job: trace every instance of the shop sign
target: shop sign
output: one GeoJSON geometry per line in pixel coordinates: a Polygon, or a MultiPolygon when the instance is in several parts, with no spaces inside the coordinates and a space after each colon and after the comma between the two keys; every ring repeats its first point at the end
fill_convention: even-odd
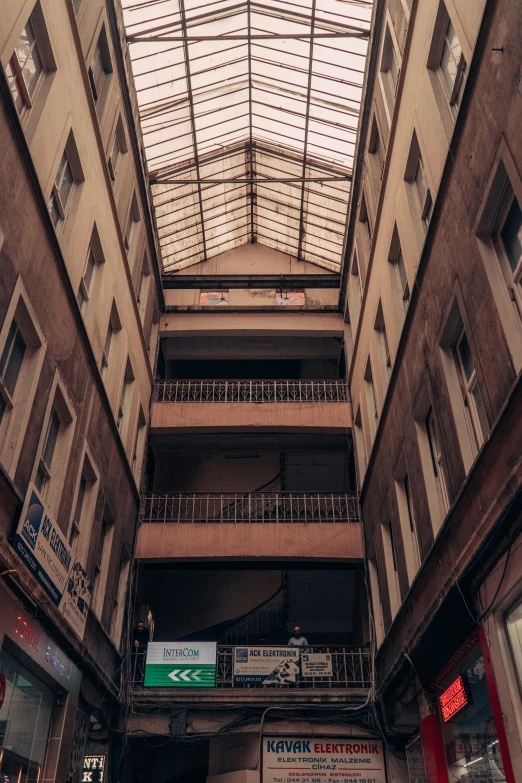
{"type": "Polygon", "coordinates": [[[0,587],[0,642],[3,633],[8,637],[65,690],[78,693],[81,679],[81,673],[64,652],[57,646],[53,640],[30,615],[23,611],[4,589],[0,587]]]}
{"type": "Polygon", "coordinates": [[[265,684],[276,683],[296,683],[296,677],[299,672],[299,648],[286,646],[277,648],[263,647],[252,647],[234,647],[234,653],[233,674],[235,683],[261,683],[265,684]]]}
{"type": "Polygon", "coordinates": [[[106,755],[97,755],[95,756],[86,756],[84,759],[82,783],[103,783],[104,777],[106,755]]]}
{"type": "Polygon", "coordinates": [[[319,738],[279,736],[263,738],[262,783],[354,783],[386,783],[386,778],[383,745],[379,740],[348,737],[338,738],[319,738]]]}
{"type": "Polygon", "coordinates": [[[77,560],[58,526],[48,514],[35,486],[31,484],[25,500],[17,532],[13,542],[13,547],[18,555],[79,637],[83,638],[92,589],[90,582],[82,565],[77,560]]]}
{"type": "Polygon", "coordinates": [[[462,673],[439,697],[439,704],[444,722],[447,722],[470,703],[469,687],[467,682],[466,675],[462,673]]]}
{"type": "Polygon", "coordinates": [[[147,649],[144,683],[144,687],[215,687],[216,679],[217,646],[215,642],[149,642],[147,649]]]}
{"type": "Polygon", "coordinates": [[[301,672],[303,677],[333,677],[332,660],[332,655],[329,653],[307,653],[301,652],[301,672]]]}

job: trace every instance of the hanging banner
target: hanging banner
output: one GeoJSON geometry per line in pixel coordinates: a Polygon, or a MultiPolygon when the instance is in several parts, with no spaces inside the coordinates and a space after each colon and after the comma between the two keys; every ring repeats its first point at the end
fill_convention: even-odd
{"type": "Polygon", "coordinates": [[[263,738],[262,783],[354,783],[386,783],[385,766],[382,741],[349,737],[337,738],[316,738],[289,736],[276,736],[263,738]]]}
{"type": "Polygon", "coordinates": [[[217,642],[148,642],[144,682],[144,687],[215,687],[216,681],[217,649],[217,642]]]}
{"type": "Polygon", "coordinates": [[[303,677],[333,677],[332,656],[330,653],[307,653],[301,652],[301,672],[303,677]]]}
{"type": "Polygon", "coordinates": [[[299,670],[299,648],[289,646],[276,648],[264,647],[234,647],[234,667],[233,671],[234,681],[238,683],[255,683],[272,684],[295,683],[299,670]]]}
{"type": "Polygon", "coordinates": [[[77,561],[62,532],[48,513],[36,487],[30,483],[17,530],[12,545],[18,555],[79,637],[83,638],[92,589],[90,582],[81,563],[77,561]]]}

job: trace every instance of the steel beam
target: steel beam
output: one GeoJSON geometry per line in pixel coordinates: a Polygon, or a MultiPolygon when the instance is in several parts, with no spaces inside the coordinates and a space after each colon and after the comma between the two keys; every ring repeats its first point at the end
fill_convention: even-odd
{"type": "MultiPolygon", "coordinates": [[[[303,177],[254,179],[252,178],[209,179],[204,178],[188,179],[176,179],[151,177],[150,184],[194,185],[215,184],[253,184],[255,185],[287,183],[301,183],[344,182],[351,181],[351,175],[337,177],[317,177],[309,178],[303,177]]],[[[314,166],[307,163],[306,165],[314,166]]]]}
{"type": "Polygon", "coordinates": [[[249,33],[238,34],[207,36],[196,36],[148,35],[145,33],[127,35],[126,39],[128,43],[147,42],[180,42],[227,41],[235,41],[289,39],[287,40],[312,39],[360,38],[369,39],[369,31],[355,30],[350,32],[308,33],[284,34],[253,34],[249,36],[249,33]]]}
{"type": "MultiPolygon", "coordinates": [[[[191,80],[190,61],[187,39],[187,27],[184,0],[179,0],[179,5],[183,35],[183,44],[184,58],[187,82],[187,89],[189,102],[190,116],[192,134],[194,153],[194,160],[197,179],[201,181],[199,166],[199,161],[193,97],[191,80]]],[[[207,261],[207,254],[204,219],[201,185],[199,182],[198,187],[201,227],[201,234],[204,260],[207,261]]]]}
{"type": "Polygon", "coordinates": [[[259,288],[272,289],[331,288],[339,288],[341,279],[340,274],[311,274],[253,275],[183,275],[174,274],[162,276],[163,289],[199,289],[218,290],[259,288]]]}
{"type": "Polygon", "coordinates": [[[312,0],[312,6],[310,20],[310,30],[311,36],[310,41],[306,104],[302,170],[302,179],[300,209],[299,224],[299,233],[297,257],[298,262],[302,260],[302,249],[304,229],[304,211],[305,189],[305,182],[307,163],[307,155],[308,139],[311,102],[311,89],[313,70],[313,52],[314,40],[313,35],[314,31],[316,8],[316,0],[312,0]]]}

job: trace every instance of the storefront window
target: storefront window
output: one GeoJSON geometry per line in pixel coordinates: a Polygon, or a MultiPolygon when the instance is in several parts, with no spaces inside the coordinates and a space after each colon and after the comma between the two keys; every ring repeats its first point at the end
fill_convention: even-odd
{"type": "Polygon", "coordinates": [[[518,676],[519,685],[522,689],[522,600],[508,614],[506,618],[506,623],[516,671],[518,676]]]}
{"type": "Polygon", "coordinates": [[[502,783],[506,780],[487,685],[483,657],[479,647],[476,647],[441,685],[449,695],[444,702],[446,722],[441,714],[442,731],[450,781],[456,783],[502,783]],[[460,696],[465,691],[465,697],[460,696]]]}
{"type": "Polygon", "coordinates": [[[40,780],[47,746],[54,696],[53,691],[44,684],[14,658],[5,651],[0,651],[0,673],[5,679],[5,697],[0,712],[0,783],[36,783],[40,780]]]}

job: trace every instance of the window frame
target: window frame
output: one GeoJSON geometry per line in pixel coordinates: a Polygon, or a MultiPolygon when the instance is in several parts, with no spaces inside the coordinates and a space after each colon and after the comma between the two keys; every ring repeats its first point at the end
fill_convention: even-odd
{"type": "Polygon", "coordinates": [[[74,136],[72,130],[69,133],[62,153],[56,166],[54,179],[50,191],[48,202],[49,213],[56,233],[60,236],[67,221],[78,187],[85,180],[74,136]],[[64,178],[59,183],[57,180],[64,158],[65,160],[64,173],[68,167],[72,176],[71,186],[64,205],[60,191],[60,185],[64,178]],[[53,215],[53,206],[56,206],[57,218],[56,223],[53,215]]]}
{"type": "Polygon", "coordinates": [[[414,129],[407,159],[404,176],[408,194],[412,193],[412,198],[409,198],[411,212],[414,208],[419,220],[414,220],[415,224],[422,230],[422,239],[424,240],[432,215],[434,202],[431,191],[430,180],[425,162],[422,153],[416,130],[414,129]],[[419,187],[417,175],[420,170],[425,188],[425,194],[423,195],[419,187]]]}
{"type": "Polygon", "coordinates": [[[400,608],[402,601],[398,569],[396,544],[393,529],[392,521],[388,518],[387,522],[380,522],[381,534],[381,540],[383,548],[384,562],[385,569],[391,619],[394,619],[400,608]]]}
{"type": "Polygon", "coordinates": [[[409,477],[409,473],[404,473],[400,479],[395,479],[396,497],[405,555],[408,583],[411,585],[422,564],[422,558],[416,514],[409,477]]]}
{"type": "Polygon", "coordinates": [[[379,74],[389,126],[391,126],[396,106],[397,93],[400,79],[402,64],[402,60],[393,29],[393,25],[388,11],[384,27],[380,58],[379,63],[379,74]],[[393,78],[393,71],[391,66],[393,60],[397,67],[397,75],[396,82],[393,78]]]}
{"type": "Polygon", "coordinates": [[[115,183],[117,176],[119,170],[122,162],[123,156],[127,153],[128,149],[122,118],[120,114],[117,120],[111,147],[111,152],[107,160],[107,163],[110,177],[113,184],[115,183]],[[114,160],[114,152],[116,148],[118,155],[115,162],[114,160]]]}
{"type": "Polygon", "coordinates": [[[461,323],[453,347],[453,355],[464,405],[467,412],[467,419],[471,437],[474,443],[475,453],[479,451],[489,435],[490,428],[485,405],[476,370],[475,362],[471,345],[465,326],[461,323]],[[468,378],[460,347],[464,339],[466,340],[473,365],[473,368],[468,378]],[[481,401],[488,425],[488,431],[484,433],[476,400],[476,390],[480,395],[481,401]]]}
{"type": "Polygon", "coordinates": [[[102,119],[112,78],[113,69],[109,44],[107,34],[105,27],[105,23],[102,23],[99,34],[98,34],[90,60],[90,64],[88,68],[88,78],[97,116],[99,121],[102,119]],[[99,83],[96,82],[96,75],[93,67],[98,53],[101,67],[101,71],[102,77],[99,83]]]}

